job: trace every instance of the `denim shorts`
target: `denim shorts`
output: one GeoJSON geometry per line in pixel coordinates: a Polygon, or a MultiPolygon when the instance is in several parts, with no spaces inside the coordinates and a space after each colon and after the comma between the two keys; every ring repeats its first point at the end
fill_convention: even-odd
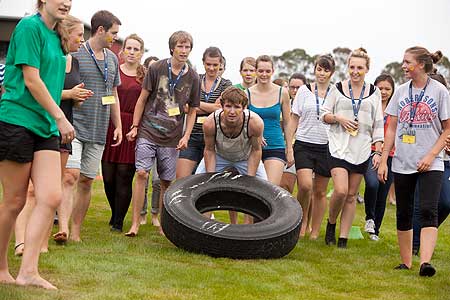
{"type": "Polygon", "coordinates": [[[200,163],[201,159],[203,158],[204,152],[204,147],[205,147],[203,134],[192,134],[188,142],[188,147],[184,150],[180,151],[179,156],[179,158],[186,159],[197,162],[197,164],[200,163]]]}
{"type": "Polygon", "coordinates": [[[263,149],[262,152],[262,159],[263,163],[264,161],[269,159],[274,160],[278,160],[284,162],[282,163],[286,163],[286,158],[285,149],[283,148],[281,149],[263,149]]]}

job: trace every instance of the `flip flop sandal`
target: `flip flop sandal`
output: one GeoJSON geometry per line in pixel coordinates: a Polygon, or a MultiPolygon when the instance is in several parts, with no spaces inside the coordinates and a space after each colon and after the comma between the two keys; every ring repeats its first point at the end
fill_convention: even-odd
{"type": "Polygon", "coordinates": [[[20,250],[18,250],[19,247],[24,245],[24,243],[22,242],[16,245],[15,246],[14,248],[15,252],[15,256],[21,257],[23,255],[24,249],[20,250]]]}

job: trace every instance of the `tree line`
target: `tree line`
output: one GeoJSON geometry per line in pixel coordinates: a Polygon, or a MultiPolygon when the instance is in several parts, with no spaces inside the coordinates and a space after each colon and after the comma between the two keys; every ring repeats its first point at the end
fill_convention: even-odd
{"type": "MultiPolygon", "coordinates": [[[[274,63],[275,72],[276,77],[284,79],[288,79],[290,75],[296,72],[304,74],[308,80],[313,80],[314,76],[314,62],[318,55],[310,56],[304,49],[296,48],[285,52],[279,56],[272,56],[274,63]]],[[[336,82],[344,80],[346,76],[346,66],[347,58],[351,52],[350,48],[342,47],[337,47],[331,52],[336,64],[336,69],[334,74],[333,81],[336,82]]],[[[406,80],[402,68],[401,69],[402,62],[396,61],[389,63],[382,69],[382,73],[387,73],[392,76],[396,84],[403,84],[406,80]]],[[[440,62],[436,66],[437,71],[444,76],[450,84],[450,62],[447,56],[443,56],[440,62]]]]}

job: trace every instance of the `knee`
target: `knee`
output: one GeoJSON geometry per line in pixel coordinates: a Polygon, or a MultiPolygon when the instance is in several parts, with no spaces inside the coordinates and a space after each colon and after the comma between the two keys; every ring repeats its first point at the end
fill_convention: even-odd
{"type": "Polygon", "coordinates": [[[421,210],[421,219],[420,217],[422,227],[438,227],[438,216],[437,209],[434,209],[430,207],[423,207],[421,210]]]}
{"type": "Polygon", "coordinates": [[[22,210],[25,205],[26,201],[26,196],[25,194],[23,195],[17,195],[13,196],[11,200],[13,200],[7,202],[8,204],[6,205],[6,200],[2,206],[2,209],[6,209],[10,211],[10,213],[11,213],[17,216],[22,210]]]}
{"type": "Polygon", "coordinates": [[[63,178],[63,185],[66,186],[74,187],[77,182],[78,182],[79,178],[79,172],[77,171],[66,170],[64,173],[63,178]]]}
{"type": "Polygon", "coordinates": [[[348,191],[345,189],[339,189],[335,187],[335,189],[333,193],[334,198],[340,200],[344,200],[346,199],[348,195],[348,191]]]}
{"type": "Polygon", "coordinates": [[[314,198],[318,200],[326,198],[326,191],[314,191],[314,198]]]}
{"type": "Polygon", "coordinates": [[[149,177],[149,172],[148,172],[144,170],[137,170],[136,173],[136,180],[143,181],[147,181],[149,177]]]}
{"type": "Polygon", "coordinates": [[[302,181],[304,182],[300,182],[298,185],[299,190],[300,190],[304,193],[311,192],[312,188],[312,182],[308,182],[302,181]]]}
{"type": "Polygon", "coordinates": [[[397,230],[401,231],[405,231],[413,229],[412,228],[412,215],[409,213],[405,211],[397,209],[396,217],[397,219],[397,230]]]}
{"type": "Polygon", "coordinates": [[[89,191],[91,190],[92,182],[93,184],[93,179],[84,176],[80,176],[78,183],[78,189],[80,189],[84,191],[89,191]]]}

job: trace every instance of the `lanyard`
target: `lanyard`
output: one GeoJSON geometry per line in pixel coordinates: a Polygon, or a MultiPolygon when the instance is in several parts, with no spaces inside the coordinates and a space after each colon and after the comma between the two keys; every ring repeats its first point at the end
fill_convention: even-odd
{"type": "MultiPolygon", "coordinates": [[[[204,92],[205,95],[204,96],[206,101],[204,102],[209,102],[209,98],[210,98],[213,91],[214,91],[217,84],[219,80],[219,76],[218,78],[217,76],[209,92],[208,93],[204,92]]],[[[203,84],[206,91],[206,74],[203,78],[203,84]]]]}
{"type": "Polygon", "coordinates": [[[170,59],[168,59],[168,68],[169,86],[169,93],[171,97],[174,95],[175,88],[184,72],[186,65],[185,63],[182,68],[176,78],[174,82],[172,76],[172,68],[170,59]]]}
{"type": "Polygon", "coordinates": [[[412,125],[417,109],[418,105],[421,101],[424,95],[426,89],[430,81],[430,78],[428,77],[426,84],[422,90],[421,91],[416,101],[413,100],[412,89],[412,81],[410,82],[409,87],[409,93],[410,107],[411,105],[410,111],[410,115],[409,126],[412,127],[412,125]],[[416,103],[414,106],[413,103],[416,102],[416,103]]]}
{"type": "Polygon", "coordinates": [[[106,84],[108,80],[108,58],[106,50],[103,47],[104,59],[104,72],[102,72],[102,71],[97,60],[93,51],[89,44],[89,42],[86,42],[86,47],[91,56],[100,72],[103,75],[105,83],[106,84]]]}
{"type": "MultiPolygon", "coordinates": [[[[317,120],[319,120],[320,114],[320,108],[318,92],[317,82],[315,85],[315,90],[316,106],[317,116],[317,120]]],[[[324,104],[325,100],[330,89],[330,86],[328,86],[328,87],[322,102],[322,106],[324,104]]]]}
{"type": "Polygon", "coordinates": [[[348,84],[350,95],[352,102],[353,113],[356,121],[358,120],[358,115],[360,108],[361,103],[365,90],[366,85],[365,82],[364,82],[359,99],[358,100],[358,104],[356,105],[350,81],[349,79],[348,84]]]}

